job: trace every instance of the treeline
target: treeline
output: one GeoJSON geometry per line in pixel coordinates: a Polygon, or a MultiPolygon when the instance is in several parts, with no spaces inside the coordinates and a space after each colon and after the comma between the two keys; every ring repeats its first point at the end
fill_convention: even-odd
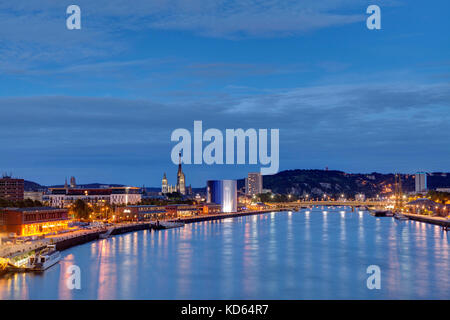
{"type": "Polygon", "coordinates": [[[9,207],[14,208],[19,208],[38,207],[43,207],[44,205],[43,203],[37,200],[25,199],[26,200],[14,201],[0,198],[0,207],[3,208],[9,207]]]}
{"type": "Polygon", "coordinates": [[[450,193],[446,192],[441,192],[432,190],[427,193],[427,197],[431,199],[431,200],[441,204],[446,204],[446,202],[450,201],[450,193]]]}

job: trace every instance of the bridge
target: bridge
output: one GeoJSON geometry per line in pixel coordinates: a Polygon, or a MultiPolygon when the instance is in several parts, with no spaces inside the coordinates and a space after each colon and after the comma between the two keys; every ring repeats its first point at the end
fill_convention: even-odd
{"type": "Polygon", "coordinates": [[[270,206],[278,208],[297,208],[301,207],[322,206],[340,206],[363,207],[382,207],[387,206],[390,202],[382,201],[354,201],[338,200],[334,201],[330,200],[325,200],[321,201],[302,201],[292,202],[272,203],[268,203],[270,206]]]}

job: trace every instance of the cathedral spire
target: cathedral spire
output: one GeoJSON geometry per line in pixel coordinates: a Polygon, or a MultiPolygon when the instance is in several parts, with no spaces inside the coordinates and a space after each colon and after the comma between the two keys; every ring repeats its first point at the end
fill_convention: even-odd
{"type": "Polygon", "coordinates": [[[181,151],[179,154],[179,163],[178,170],[178,174],[179,176],[182,172],[181,156],[181,151]]]}

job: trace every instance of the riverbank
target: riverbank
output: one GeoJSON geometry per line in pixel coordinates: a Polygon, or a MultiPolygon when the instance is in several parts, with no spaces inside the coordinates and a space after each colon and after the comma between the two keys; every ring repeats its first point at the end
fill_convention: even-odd
{"type": "MultiPolygon", "coordinates": [[[[82,244],[92,241],[99,240],[99,235],[107,231],[107,228],[97,228],[90,230],[79,230],[64,234],[65,235],[56,235],[45,238],[32,243],[18,244],[8,247],[1,248],[0,257],[9,258],[19,254],[35,250],[37,251],[44,248],[48,245],[51,244],[55,245],[57,250],[61,251],[82,244]]],[[[275,211],[285,211],[281,209],[276,209],[274,210],[264,210],[221,214],[200,216],[176,219],[169,219],[166,221],[175,221],[187,223],[193,223],[197,222],[223,219],[258,214],[262,214],[275,211]]],[[[133,223],[123,223],[115,225],[110,235],[115,235],[120,234],[148,229],[151,229],[151,222],[137,222],[133,223]]]]}
{"type": "MultiPolygon", "coordinates": [[[[108,230],[107,228],[98,228],[90,230],[79,230],[62,235],[51,236],[47,238],[39,240],[33,243],[20,244],[7,248],[2,248],[0,257],[8,258],[18,254],[45,248],[47,245],[52,244],[56,245],[56,249],[60,251],[82,244],[100,239],[100,235],[108,230]]],[[[226,213],[210,215],[203,215],[199,216],[174,219],[169,219],[166,221],[173,222],[194,223],[205,221],[220,220],[230,218],[263,214],[273,212],[287,211],[290,209],[282,208],[275,209],[239,212],[235,213],[226,213]]],[[[110,235],[114,235],[143,230],[152,229],[151,222],[136,222],[134,223],[123,223],[115,225],[110,235]]],[[[432,224],[448,227],[450,226],[450,220],[440,217],[434,217],[412,214],[405,214],[409,219],[432,224]]]]}
{"type": "Polygon", "coordinates": [[[288,211],[285,209],[275,209],[267,210],[249,211],[233,213],[224,213],[220,214],[199,216],[169,220],[174,222],[177,221],[187,223],[192,223],[205,221],[218,220],[230,218],[237,217],[262,214],[273,212],[288,211]]]}
{"type": "Polygon", "coordinates": [[[437,217],[421,215],[407,213],[402,214],[410,219],[418,221],[428,223],[445,227],[450,227],[450,220],[446,218],[442,217],[437,217]]]}

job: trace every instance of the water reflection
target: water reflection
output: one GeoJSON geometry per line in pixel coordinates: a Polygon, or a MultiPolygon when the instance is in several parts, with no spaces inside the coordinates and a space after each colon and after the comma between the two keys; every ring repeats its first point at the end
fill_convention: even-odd
{"type": "Polygon", "coordinates": [[[0,280],[0,299],[258,299],[450,299],[450,247],[448,233],[442,231],[439,227],[412,221],[400,221],[390,218],[375,218],[362,211],[352,212],[350,208],[315,207],[298,212],[284,212],[189,224],[183,228],[163,231],[143,231],[115,236],[109,239],[85,244],[63,252],[63,259],[58,265],[41,274],[12,274],[3,276],[0,280]],[[365,285],[367,278],[366,270],[369,265],[379,265],[382,273],[382,290],[368,290],[365,285]],[[81,268],[82,290],[69,290],[66,286],[68,268],[74,264],[81,268]]]}

